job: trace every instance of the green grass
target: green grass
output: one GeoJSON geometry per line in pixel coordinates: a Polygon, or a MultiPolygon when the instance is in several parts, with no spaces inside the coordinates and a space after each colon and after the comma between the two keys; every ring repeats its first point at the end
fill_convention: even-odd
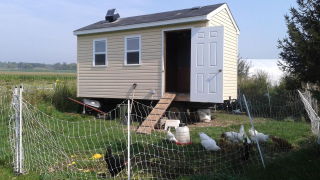
{"type": "MultiPolygon", "coordinates": [[[[41,176],[56,178],[56,175],[61,176],[60,172],[68,172],[61,175],[66,178],[70,177],[89,178],[93,177],[100,172],[106,171],[105,165],[102,159],[98,160],[94,160],[90,159],[95,153],[104,154],[106,147],[111,147],[115,154],[119,154],[120,157],[125,158],[127,153],[126,146],[127,129],[119,124],[119,119],[93,120],[91,116],[68,115],[56,110],[51,104],[39,104],[37,108],[41,111],[63,121],[54,120],[34,110],[33,114],[40,120],[35,120],[31,119],[24,124],[25,130],[25,152],[27,156],[32,157],[32,161],[28,161],[25,163],[30,164],[31,172],[40,170],[47,171],[50,169],[55,169],[54,173],[41,176]],[[77,169],[85,169],[91,171],[86,173],[80,172],[77,169]],[[55,152],[64,152],[57,155],[55,152]],[[44,131],[44,129],[49,129],[52,131],[44,131]],[[69,166],[72,162],[77,164],[69,166]],[[37,150],[33,147],[41,147],[37,150]],[[39,166],[31,166],[36,163],[39,166]]],[[[208,172],[233,173],[243,173],[248,171],[252,165],[261,162],[256,147],[252,152],[252,160],[248,162],[237,161],[238,153],[224,155],[223,152],[212,152],[208,153],[204,151],[200,143],[199,132],[203,132],[215,139],[219,139],[221,133],[227,131],[238,131],[240,124],[245,124],[245,128],[248,130],[250,126],[249,121],[246,116],[237,116],[220,113],[216,118],[228,124],[235,123],[225,127],[194,127],[190,128],[193,144],[186,146],[179,146],[172,144],[168,144],[165,139],[166,132],[156,132],[149,136],[132,133],[131,157],[134,159],[144,160],[144,163],[132,163],[134,176],[148,178],[154,177],[171,178],[178,178],[177,174],[207,174],[208,172]],[[165,173],[155,173],[157,169],[162,169],[165,173]],[[170,166],[165,165],[170,158],[170,166]],[[148,173],[142,169],[149,169],[148,173]],[[182,165],[181,160],[185,160],[182,165]]],[[[257,130],[269,134],[285,138],[296,147],[297,151],[310,137],[310,125],[303,122],[288,122],[276,121],[269,119],[258,118],[254,119],[257,130]]],[[[267,161],[271,162],[285,154],[283,153],[278,153],[270,141],[261,145],[267,161]]],[[[139,123],[134,123],[133,126],[137,127],[139,123]]],[[[122,177],[126,176],[124,171],[122,177]]]]}
{"type": "MultiPolygon", "coordinates": [[[[315,147],[305,148],[286,156],[279,158],[276,160],[267,164],[266,169],[263,169],[261,164],[253,165],[248,169],[246,173],[240,175],[216,173],[213,175],[200,175],[198,176],[180,177],[176,179],[183,180],[191,180],[195,179],[202,180],[210,179],[214,180],[218,180],[222,179],[227,180],[271,180],[269,179],[278,180],[284,180],[288,179],[293,180],[298,180],[302,179],[307,180],[311,180],[318,179],[320,175],[320,147],[315,147]]],[[[49,179],[53,176],[42,174],[41,176],[37,173],[31,173],[21,176],[17,176],[12,172],[12,168],[5,165],[4,161],[0,161],[0,175],[1,179],[33,180],[40,179],[49,179]]]]}
{"type": "MultiPolygon", "coordinates": [[[[169,143],[165,140],[166,132],[155,132],[150,135],[140,135],[134,133],[134,128],[138,127],[139,123],[135,121],[132,125],[131,141],[132,173],[135,178],[153,178],[151,177],[190,179],[269,179],[277,179],[277,173],[283,178],[294,179],[294,177],[314,177],[315,165],[319,165],[319,155],[314,147],[310,148],[310,144],[315,142],[311,132],[310,124],[303,121],[279,121],[269,118],[253,118],[255,128],[260,132],[280,137],[289,141],[295,148],[291,151],[278,151],[271,140],[266,143],[262,143],[261,146],[267,166],[266,170],[262,169],[259,155],[256,146],[252,150],[250,160],[245,162],[239,159],[239,149],[231,152],[220,151],[216,152],[205,152],[200,142],[199,132],[203,132],[216,140],[220,139],[221,133],[228,131],[239,131],[240,124],[244,124],[247,131],[251,126],[250,121],[246,115],[232,115],[220,110],[213,114],[217,126],[202,127],[190,126],[190,132],[193,143],[187,146],[179,146],[169,143]],[[214,171],[214,176],[203,175],[214,171]],[[315,159],[315,163],[309,163],[309,159],[315,159]],[[306,176],[298,176],[297,173],[306,174],[306,176]],[[294,167],[300,164],[305,168],[294,167]],[[179,177],[179,173],[187,176],[179,177]],[[199,174],[196,176],[188,176],[199,174]]],[[[56,75],[52,77],[33,81],[24,93],[24,98],[38,109],[40,112],[28,105],[30,113],[24,113],[24,139],[25,163],[29,171],[27,175],[15,176],[8,162],[11,158],[8,141],[0,142],[2,147],[1,152],[10,156],[4,156],[0,153],[0,177],[11,179],[68,179],[96,177],[99,172],[107,172],[103,159],[93,160],[93,155],[97,153],[104,155],[106,146],[112,148],[114,153],[125,159],[127,154],[127,128],[119,124],[120,118],[113,119],[109,115],[105,120],[95,119],[91,116],[70,115],[63,112],[75,112],[77,104],[67,100],[67,96],[75,99],[76,87],[75,81],[59,82],[57,88],[53,91],[43,87],[49,87],[56,75]],[[86,169],[90,172],[82,172],[86,169]]],[[[0,124],[0,139],[8,139],[9,132],[7,119],[9,112],[5,108],[1,111],[0,124]]],[[[9,82],[3,82],[8,85],[21,81],[15,79],[9,82]]],[[[126,173],[122,172],[118,179],[126,178],[126,173]]],[[[8,105],[0,107],[10,107],[8,105]]]]}
{"type": "Polygon", "coordinates": [[[242,174],[238,175],[234,174],[234,175],[218,173],[211,175],[205,175],[186,177],[181,177],[177,179],[182,180],[188,180],[195,179],[202,180],[209,179],[218,180],[222,179],[227,180],[271,180],[269,179],[276,180],[312,180],[319,179],[320,175],[320,146],[311,146],[313,147],[305,148],[301,149],[286,156],[280,157],[266,165],[266,169],[263,168],[261,164],[253,165],[249,166],[246,172],[242,174]]]}

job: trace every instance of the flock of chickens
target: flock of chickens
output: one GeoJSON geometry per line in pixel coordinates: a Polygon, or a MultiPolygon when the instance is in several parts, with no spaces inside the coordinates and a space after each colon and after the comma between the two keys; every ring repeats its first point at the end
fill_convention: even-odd
{"type": "MultiPolygon", "coordinates": [[[[204,133],[200,132],[201,145],[208,151],[217,151],[222,150],[228,153],[234,150],[241,152],[241,159],[245,160],[249,160],[249,154],[251,150],[252,146],[252,140],[255,144],[257,140],[260,144],[266,142],[270,139],[274,142],[275,147],[283,150],[288,149],[293,149],[293,146],[287,141],[281,138],[274,136],[264,134],[257,131],[252,128],[248,131],[251,137],[251,139],[248,137],[244,128],[244,125],[241,125],[240,128],[239,133],[235,132],[225,132],[221,134],[221,139],[217,142],[204,133]]],[[[167,135],[167,141],[178,143],[173,133],[171,133],[169,128],[167,135]]]]}
{"type": "MultiPolygon", "coordinates": [[[[221,139],[219,140],[217,145],[216,141],[204,133],[200,132],[201,145],[208,151],[218,151],[222,150],[228,153],[232,152],[234,150],[241,152],[241,159],[245,161],[249,159],[250,152],[252,147],[252,140],[255,144],[257,140],[260,143],[266,142],[270,139],[272,140],[276,148],[283,149],[281,150],[288,149],[293,149],[294,147],[287,141],[281,138],[275,136],[267,135],[260,133],[252,128],[248,131],[251,137],[251,139],[248,137],[244,128],[244,125],[241,125],[240,128],[239,133],[235,132],[225,132],[221,134],[221,139]]],[[[112,177],[116,176],[119,173],[124,169],[127,163],[125,160],[119,158],[113,157],[111,149],[107,149],[106,153],[104,157],[105,163],[106,161],[107,168],[112,177]]],[[[169,128],[167,135],[167,141],[178,143],[178,142],[173,133],[171,133],[169,128]]]]}

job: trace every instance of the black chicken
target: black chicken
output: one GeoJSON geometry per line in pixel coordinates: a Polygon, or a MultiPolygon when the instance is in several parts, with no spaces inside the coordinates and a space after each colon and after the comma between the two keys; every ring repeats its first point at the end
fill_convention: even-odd
{"type": "Polygon", "coordinates": [[[116,175],[124,169],[127,162],[126,162],[123,160],[119,158],[114,158],[116,157],[112,156],[112,150],[108,148],[105,155],[105,161],[107,165],[107,168],[112,177],[116,176],[116,175]]]}
{"type": "Polygon", "coordinates": [[[248,160],[249,158],[250,153],[252,145],[251,142],[249,145],[248,143],[248,139],[246,138],[244,138],[243,146],[241,148],[241,159],[244,161],[248,160]]]}

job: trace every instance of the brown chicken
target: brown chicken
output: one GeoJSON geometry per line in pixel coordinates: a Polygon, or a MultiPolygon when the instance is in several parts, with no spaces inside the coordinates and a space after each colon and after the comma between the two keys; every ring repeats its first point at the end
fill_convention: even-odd
{"type": "Polygon", "coordinates": [[[274,144],[276,148],[283,150],[289,150],[294,148],[294,146],[290,145],[292,144],[288,142],[288,141],[278,137],[274,136],[269,135],[271,136],[270,137],[274,144]]]}
{"type": "Polygon", "coordinates": [[[249,157],[252,145],[247,143],[246,138],[244,143],[243,141],[243,144],[232,143],[222,139],[221,139],[217,142],[220,144],[218,144],[221,149],[221,150],[227,154],[238,153],[240,154],[241,160],[245,161],[249,159],[249,157]]]}
{"type": "Polygon", "coordinates": [[[232,152],[235,152],[237,151],[242,147],[238,144],[229,142],[225,140],[221,139],[219,139],[218,144],[222,151],[226,152],[228,154],[232,152]]]}

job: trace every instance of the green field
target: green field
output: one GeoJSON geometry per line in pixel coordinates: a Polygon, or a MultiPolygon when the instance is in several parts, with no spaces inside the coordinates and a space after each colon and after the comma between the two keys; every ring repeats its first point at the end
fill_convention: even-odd
{"type": "MultiPolygon", "coordinates": [[[[3,89],[2,96],[10,92],[12,85],[22,83],[26,84],[26,89],[24,95],[25,100],[31,103],[25,112],[24,135],[25,161],[26,167],[29,171],[27,175],[15,176],[12,167],[8,162],[12,161],[12,156],[10,152],[8,140],[0,143],[2,147],[0,157],[0,179],[62,179],[93,178],[102,172],[108,174],[103,159],[92,159],[93,155],[97,153],[104,155],[106,146],[112,148],[114,153],[125,159],[127,152],[127,127],[119,124],[120,117],[109,116],[105,119],[94,119],[90,116],[64,114],[67,112],[76,112],[77,105],[66,98],[69,97],[76,98],[76,74],[58,74],[42,73],[32,74],[26,73],[16,74],[11,72],[0,74],[0,85],[3,89]],[[50,86],[57,81],[57,86],[52,90],[50,86]]],[[[201,179],[312,179],[319,176],[320,164],[319,147],[314,146],[315,137],[311,132],[310,124],[303,121],[279,121],[269,118],[257,117],[253,119],[256,129],[264,133],[280,137],[289,141],[295,148],[291,150],[278,150],[270,140],[266,143],[262,143],[261,147],[267,166],[266,170],[263,169],[256,144],[250,154],[250,161],[243,161],[239,159],[239,149],[225,150],[217,152],[206,152],[200,143],[199,132],[203,132],[216,140],[220,139],[221,133],[228,131],[239,131],[239,125],[244,124],[247,131],[250,127],[250,121],[246,115],[234,115],[226,111],[217,111],[213,113],[215,125],[204,127],[196,123],[190,125],[190,132],[193,143],[187,146],[180,146],[169,143],[165,140],[166,132],[162,131],[156,131],[151,135],[141,135],[133,133],[142,120],[137,118],[130,128],[132,137],[131,142],[132,173],[135,179],[142,178],[201,179]],[[208,172],[213,172],[209,177],[208,172]]],[[[9,127],[13,127],[8,120],[10,102],[1,100],[0,140],[6,140],[10,134],[9,127]]],[[[120,179],[127,177],[124,171],[116,178],[120,179]]],[[[113,114],[118,114],[121,108],[117,108],[113,114]]]]}
{"type": "Polygon", "coordinates": [[[75,73],[78,71],[74,70],[57,70],[45,69],[41,68],[27,69],[8,69],[0,68],[0,72],[23,72],[21,73],[26,72],[33,72],[40,73],[38,72],[47,73],[75,73]]]}
{"type": "Polygon", "coordinates": [[[46,82],[53,83],[58,79],[61,81],[77,80],[75,79],[77,78],[75,73],[56,73],[44,72],[46,73],[39,72],[35,73],[31,72],[11,72],[13,71],[7,72],[1,72],[0,70],[0,83],[3,84],[21,83],[40,82],[46,82]]]}

